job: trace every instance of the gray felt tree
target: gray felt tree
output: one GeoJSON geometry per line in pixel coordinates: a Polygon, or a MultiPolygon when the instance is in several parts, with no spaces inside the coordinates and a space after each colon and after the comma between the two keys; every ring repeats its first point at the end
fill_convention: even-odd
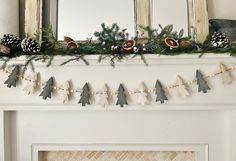
{"type": "Polygon", "coordinates": [[[207,84],[207,82],[204,78],[203,74],[198,70],[196,72],[197,83],[198,85],[198,92],[202,92],[201,91],[204,93],[207,93],[207,90],[210,90],[210,88],[207,84]]]}
{"type": "Polygon", "coordinates": [[[118,99],[116,105],[120,105],[120,107],[124,107],[125,104],[128,105],[126,97],[125,90],[122,84],[121,83],[118,89],[118,93],[117,97],[118,99]]]}
{"type": "Polygon", "coordinates": [[[3,83],[8,85],[6,86],[9,88],[11,88],[12,86],[15,87],[16,87],[16,84],[19,77],[20,70],[20,66],[16,65],[18,66],[15,66],[15,67],[12,71],[10,75],[9,74],[8,79],[3,83]]]}
{"type": "Polygon", "coordinates": [[[45,101],[47,98],[51,98],[51,94],[53,90],[54,83],[54,79],[52,76],[46,83],[46,84],[43,89],[43,90],[39,96],[42,96],[45,101]]]}
{"type": "Polygon", "coordinates": [[[155,88],[156,90],[155,94],[156,92],[156,102],[160,101],[162,104],[163,104],[165,100],[168,100],[168,98],[166,97],[164,89],[163,90],[162,85],[158,79],[156,82],[155,88]]]}
{"type": "Polygon", "coordinates": [[[82,103],[82,106],[86,106],[86,104],[90,104],[90,89],[88,83],[86,83],[83,88],[83,90],[81,94],[80,95],[80,99],[78,103],[82,103]]]}

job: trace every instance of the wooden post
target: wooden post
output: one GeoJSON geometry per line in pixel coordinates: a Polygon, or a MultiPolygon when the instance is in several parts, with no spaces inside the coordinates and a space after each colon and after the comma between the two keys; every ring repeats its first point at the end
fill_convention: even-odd
{"type": "Polygon", "coordinates": [[[151,1],[149,0],[135,0],[135,17],[136,25],[136,29],[139,33],[140,36],[144,38],[147,38],[148,37],[148,33],[147,32],[143,32],[145,31],[139,27],[141,26],[146,27],[148,26],[151,26],[151,1]]]}
{"type": "Polygon", "coordinates": [[[207,1],[205,0],[188,0],[189,18],[189,26],[191,29],[190,34],[191,32],[191,36],[195,38],[193,39],[198,42],[204,42],[204,41],[209,33],[208,17],[207,6],[207,1]]]}
{"type": "MultiPolygon", "coordinates": [[[[39,33],[41,28],[42,28],[42,0],[25,0],[25,33],[27,36],[34,37],[36,38],[35,35],[35,34],[39,33]]],[[[41,37],[40,35],[37,39],[41,39],[41,37]]]]}

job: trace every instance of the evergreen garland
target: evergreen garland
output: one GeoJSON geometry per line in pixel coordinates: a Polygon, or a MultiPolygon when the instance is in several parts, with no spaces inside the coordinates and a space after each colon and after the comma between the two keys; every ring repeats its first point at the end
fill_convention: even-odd
{"type": "MultiPolygon", "coordinates": [[[[58,41],[54,35],[51,27],[42,29],[42,33],[43,41],[41,44],[41,49],[39,53],[25,53],[22,49],[12,50],[10,54],[6,55],[0,53],[0,61],[4,62],[2,68],[12,58],[18,57],[24,55],[26,56],[27,60],[24,65],[26,69],[29,65],[33,68],[33,61],[41,61],[46,63],[46,66],[50,66],[53,60],[54,56],[60,55],[61,56],[71,56],[71,58],[60,65],[64,65],[72,61],[83,61],[87,66],[90,63],[85,59],[84,55],[99,55],[98,62],[102,62],[102,60],[109,58],[111,66],[115,66],[115,63],[121,61],[130,57],[130,56],[135,57],[139,56],[147,66],[148,63],[145,59],[145,54],[175,55],[184,54],[194,54],[199,53],[201,57],[203,53],[229,53],[234,57],[236,54],[236,44],[231,44],[230,48],[216,48],[211,45],[211,39],[213,31],[210,33],[207,39],[204,43],[200,44],[190,40],[190,37],[183,37],[184,30],[177,32],[173,30],[173,25],[169,25],[165,27],[160,26],[161,30],[153,29],[149,27],[140,27],[147,32],[149,36],[145,41],[145,50],[137,50],[136,52],[128,53],[116,53],[111,50],[112,46],[122,45],[123,42],[129,39],[129,35],[126,31],[126,29],[120,29],[118,25],[114,24],[110,27],[106,26],[105,23],[101,24],[102,30],[94,33],[95,37],[97,38],[97,42],[91,42],[91,39],[84,42],[80,42],[78,48],[68,49],[63,42],[58,41]],[[181,48],[181,47],[174,49],[167,48],[163,42],[164,39],[169,37],[179,41],[186,40],[192,43],[192,48],[181,48]]],[[[132,38],[138,43],[143,40],[138,37],[132,38]]]]}

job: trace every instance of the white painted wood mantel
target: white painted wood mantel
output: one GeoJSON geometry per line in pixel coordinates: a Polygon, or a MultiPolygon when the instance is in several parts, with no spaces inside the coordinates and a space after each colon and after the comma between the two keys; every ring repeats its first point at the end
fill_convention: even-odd
{"type": "MultiPolygon", "coordinates": [[[[31,161],[33,157],[34,145],[59,145],[59,150],[63,149],[61,145],[92,144],[142,144],[171,145],[204,145],[208,147],[209,157],[204,161],[236,161],[236,155],[233,150],[236,148],[236,81],[229,85],[222,85],[220,76],[208,80],[211,90],[206,94],[198,93],[196,84],[190,86],[191,94],[190,98],[182,98],[178,97],[176,90],[172,89],[167,92],[169,100],[167,103],[162,105],[154,102],[144,106],[135,104],[135,97],[129,97],[130,106],[126,106],[122,109],[114,105],[105,108],[98,106],[94,100],[91,105],[84,108],[77,104],[79,96],[75,94],[73,100],[68,104],[61,104],[58,94],[53,95],[53,99],[44,101],[38,96],[39,92],[32,95],[26,95],[23,90],[25,84],[22,81],[16,89],[8,89],[3,83],[8,76],[0,71],[0,104],[0,161],[31,161]]],[[[102,62],[101,64],[97,63],[98,56],[88,56],[87,59],[90,63],[90,66],[86,66],[81,62],[73,62],[62,67],[58,65],[65,60],[65,57],[56,57],[51,67],[47,68],[40,62],[35,63],[36,71],[40,71],[42,81],[46,81],[49,77],[55,76],[57,85],[63,85],[65,81],[72,80],[74,87],[82,88],[86,81],[90,83],[93,90],[100,90],[106,82],[112,90],[117,90],[119,84],[123,83],[128,90],[138,89],[141,82],[145,82],[148,88],[153,88],[158,78],[164,85],[170,85],[174,83],[177,75],[181,75],[186,81],[194,79],[195,75],[196,69],[200,69],[206,75],[216,72],[220,62],[225,63],[228,67],[236,65],[236,59],[226,54],[222,55],[207,54],[199,59],[197,55],[166,56],[152,55],[147,55],[146,58],[149,65],[145,66],[139,57],[118,63],[114,69],[109,65],[109,61],[102,62]]],[[[11,63],[23,63],[25,58],[18,58],[11,63]]],[[[236,70],[233,73],[236,79],[236,70]]],[[[156,99],[153,94],[152,99],[156,99]]]]}

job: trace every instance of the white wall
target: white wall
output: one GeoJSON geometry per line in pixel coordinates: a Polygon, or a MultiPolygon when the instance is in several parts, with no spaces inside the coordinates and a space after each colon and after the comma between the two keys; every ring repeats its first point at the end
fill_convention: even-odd
{"type": "Polygon", "coordinates": [[[235,19],[236,21],[236,10],[235,12],[236,1],[234,0],[208,0],[208,4],[209,18],[220,18],[231,19],[235,19]]]}

